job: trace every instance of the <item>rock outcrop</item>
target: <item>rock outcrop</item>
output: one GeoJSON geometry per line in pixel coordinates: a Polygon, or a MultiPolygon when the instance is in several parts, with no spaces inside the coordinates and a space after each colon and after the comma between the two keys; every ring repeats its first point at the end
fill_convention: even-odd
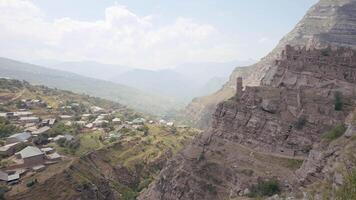
{"type": "Polygon", "coordinates": [[[166,200],[187,199],[197,200],[204,199],[225,199],[237,197],[246,193],[251,185],[262,179],[277,179],[281,184],[283,191],[296,192],[302,180],[294,173],[295,169],[289,163],[300,162],[310,156],[317,159],[324,157],[317,153],[310,153],[314,146],[320,142],[323,134],[338,124],[343,124],[356,105],[356,51],[349,48],[326,48],[322,49],[308,48],[298,48],[287,46],[282,51],[280,59],[274,61],[274,74],[265,81],[261,80],[261,86],[247,86],[242,93],[238,90],[236,96],[218,105],[214,115],[211,129],[195,139],[192,143],[173,159],[161,173],[157,181],[138,198],[144,200],[162,199],[166,200]],[[335,105],[342,98],[343,109],[336,109],[335,105]]]}
{"type": "Polygon", "coordinates": [[[275,49],[259,62],[249,67],[236,68],[230,77],[230,80],[218,91],[212,95],[200,98],[196,98],[185,110],[185,114],[190,117],[195,124],[201,128],[206,129],[211,121],[211,116],[219,102],[226,100],[233,96],[237,77],[243,77],[245,86],[256,86],[262,83],[269,83],[276,72],[276,66],[274,62],[276,59],[280,59],[282,51],[287,44],[296,47],[319,48],[324,48],[328,46],[337,47],[345,47],[356,48],[356,0],[320,0],[317,4],[310,9],[305,16],[290,33],[285,36],[280,42],[275,49]]]}

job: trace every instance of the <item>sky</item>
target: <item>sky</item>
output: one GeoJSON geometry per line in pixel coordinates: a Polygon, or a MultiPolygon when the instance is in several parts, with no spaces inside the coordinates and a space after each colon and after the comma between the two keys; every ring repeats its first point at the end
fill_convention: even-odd
{"type": "Polygon", "coordinates": [[[290,31],[306,12],[318,0],[300,0],[296,1],[282,0],[147,0],[0,0],[0,56],[29,62],[39,60],[83,61],[87,60],[110,64],[151,69],[170,68],[182,63],[193,62],[226,62],[236,60],[242,61],[251,59],[257,60],[266,55],[278,42],[282,37],[290,31]]]}

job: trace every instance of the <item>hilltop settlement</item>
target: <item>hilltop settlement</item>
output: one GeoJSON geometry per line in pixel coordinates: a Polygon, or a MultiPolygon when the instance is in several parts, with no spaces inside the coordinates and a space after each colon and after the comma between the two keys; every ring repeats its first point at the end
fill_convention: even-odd
{"type": "Polygon", "coordinates": [[[119,141],[133,139],[125,136],[138,134],[144,137],[150,133],[149,129],[155,127],[166,130],[169,134],[174,135],[180,130],[187,130],[186,126],[177,126],[171,121],[144,116],[118,104],[103,100],[93,98],[64,91],[54,90],[44,87],[32,86],[25,82],[4,79],[0,79],[1,84],[0,99],[0,123],[1,127],[0,150],[1,159],[0,164],[0,182],[12,195],[34,186],[39,181],[36,177],[43,174],[45,180],[55,173],[52,169],[65,169],[78,157],[84,156],[98,149],[112,145],[119,141]],[[16,188],[15,192],[12,187],[16,188]]]}

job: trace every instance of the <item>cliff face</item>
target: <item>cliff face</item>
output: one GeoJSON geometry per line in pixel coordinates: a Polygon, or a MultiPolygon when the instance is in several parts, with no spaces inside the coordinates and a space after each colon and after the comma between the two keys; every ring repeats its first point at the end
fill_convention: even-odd
{"type": "Polygon", "coordinates": [[[234,97],[218,105],[213,117],[212,128],[197,138],[193,142],[171,161],[161,173],[158,180],[146,191],[138,199],[224,199],[238,197],[248,193],[248,188],[259,180],[270,179],[276,179],[280,182],[283,191],[291,193],[298,193],[302,178],[295,175],[295,170],[301,166],[292,163],[302,163],[307,157],[315,145],[320,143],[323,134],[338,124],[343,124],[356,105],[356,51],[346,48],[330,49],[332,48],[320,49],[293,48],[287,45],[282,52],[279,59],[274,61],[274,75],[269,78],[268,82],[262,81],[261,86],[246,87],[244,91],[238,91],[234,97]],[[336,101],[342,101],[342,109],[335,108],[336,101]]]}
{"type": "Polygon", "coordinates": [[[319,48],[324,48],[328,46],[356,48],[356,0],[320,0],[317,4],[310,9],[305,16],[296,26],[293,30],[282,39],[275,49],[259,62],[249,67],[240,68],[236,68],[230,77],[230,79],[223,87],[223,88],[212,95],[196,99],[186,108],[185,112],[200,128],[207,128],[211,118],[205,115],[211,116],[215,109],[217,104],[222,100],[226,100],[233,96],[236,77],[240,76],[244,78],[244,84],[247,86],[256,86],[262,83],[269,83],[274,75],[276,68],[274,61],[280,58],[282,51],[287,44],[296,47],[319,48]]]}

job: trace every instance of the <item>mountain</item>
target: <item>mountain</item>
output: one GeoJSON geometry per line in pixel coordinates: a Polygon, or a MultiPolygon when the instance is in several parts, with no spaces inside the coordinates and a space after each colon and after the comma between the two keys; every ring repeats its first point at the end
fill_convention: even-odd
{"type": "Polygon", "coordinates": [[[235,67],[240,66],[246,66],[254,63],[256,61],[252,60],[247,60],[245,61],[239,61],[223,62],[219,63],[217,62],[195,63],[184,63],[179,65],[174,68],[175,71],[191,79],[193,79],[197,82],[201,84],[205,84],[210,80],[217,77],[228,77],[235,68],[235,67]]]}
{"type": "Polygon", "coordinates": [[[316,184],[326,182],[331,187],[335,185],[342,186],[348,174],[356,171],[355,160],[338,159],[338,156],[348,157],[355,154],[356,120],[356,65],[356,50],[344,48],[333,49],[302,49],[286,46],[281,58],[275,61],[276,65],[276,72],[271,78],[271,82],[261,86],[247,87],[242,91],[242,80],[234,97],[219,104],[213,116],[212,125],[209,130],[199,136],[189,145],[173,158],[161,172],[155,183],[142,193],[139,200],[176,199],[191,199],[218,200],[248,197],[266,197],[281,193],[282,197],[299,198],[305,193],[314,197],[329,191],[331,196],[337,194],[338,189],[331,190],[321,186],[315,189],[315,193],[311,192],[316,184]],[[334,155],[335,152],[349,152],[344,155],[334,155]],[[322,163],[331,163],[336,169],[322,163]],[[345,130],[350,130],[344,137],[343,135],[345,130]],[[342,146],[343,142],[350,146],[342,146]],[[340,144],[335,148],[335,142],[340,144]]]}
{"type": "Polygon", "coordinates": [[[193,100],[191,104],[186,107],[185,112],[197,126],[203,128],[211,122],[208,120],[214,111],[218,103],[231,97],[235,88],[236,78],[239,76],[243,77],[245,86],[253,86],[260,85],[262,78],[262,83],[268,83],[273,76],[274,70],[274,61],[280,57],[282,51],[286,45],[293,45],[291,46],[324,48],[330,45],[335,47],[342,46],[356,48],[356,26],[355,22],[356,16],[356,6],[354,0],[321,0],[309,10],[302,20],[297,24],[295,28],[280,41],[276,48],[260,61],[246,68],[236,68],[230,76],[229,81],[218,91],[212,95],[193,100]]]}
{"type": "Polygon", "coordinates": [[[41,66],[44,66],[49,68],[54,69],[65,71],[88,77],[105,80],[107,81],[113,78],[114,77],[119,75],[130,70],[131,70],[131,68],[123,66],[104,64],[93,61],[87,61],[69,62],[65,62],[49,60],[44,60],[40,61],[36,61],[35,63],[41,66]]]}
{"type": "Polygon", "coordinates": [[[320,0],[318,4],[311,8],[305,17],[290,34],[283,39],[276,49],[260,62],[250,67],[236,70],[231,76],[231,80],[217,93],[222,94],[228,90],[229,97],[215,107],[210,128],[195,138],[193,142],[171,159],[153,184],[139,196],[138,200],[164,200],[192,199],[199,200],[248,199],[252,198],[265,199],[355,199],[356,163],[354,157],[356,150],[356,49],[356,0],[320,0]],[[244,80],[236,77],[245,74],[244,80]],[[248,86],[243,89],[243,84],[246,80],[248,86]],[[252,75],[247,72],[257,72],[252,75]]]}
{"type": "Polygon", "coordinates": [[[194,80],[189,79],[182,75],[172,70],[160,70],[152,71],[154,70],[134,69],[136,70],[131,70],[116,77],[111,81],[123,84],[140,89],[144,91],[152,93],[159,94],[172,97],[180,101],[189,102],[194,93],[198,88],[197,82],[196,84],[194,80]]]}
{"type": "Polygon", "coordinates": [[[0,76],[12,78],[21,80],[25,80],[31,83],[36,84],[45,85],[49,87],[57,88],[82,93],[115,101],[121,103],[139,111],[141,111],[158,115],[162,115],[169,111],[178,109],[181,105],[170,98],[151,94],[123,85],[101,80],[82,76],[72,73],[47,68],[20,62],[4,58],[0,58],[0,76]]]}
{"type": "Polygon", "coordinates": [[[232,67],[225,67],[220,74],[214,71],[218,71],[223,64],[211,64],[207,65],[203,64],[199,64],[191,65],[190,71],[181,67],[173,69],[157,70],[134,69],[123,73],[109,80],[114,82],[130,86],[151,93],[159,94],[171,97],[182,102],[190,102],[194,97],[211,94],[222,86],[227,79],[227,74],[232,72],[232,67]]]}

